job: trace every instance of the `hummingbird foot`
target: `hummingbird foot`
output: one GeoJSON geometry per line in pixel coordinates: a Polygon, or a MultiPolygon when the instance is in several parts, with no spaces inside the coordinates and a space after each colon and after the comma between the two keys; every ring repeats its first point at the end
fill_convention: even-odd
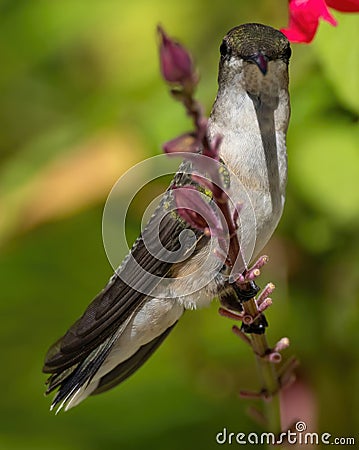
{"type": "Polygon", "coordinates": [[[249,280],[244,282],[239,282],[233,283],[233,288],[236,294],[239,301],[241,302],[245,302],[251,299],[256,296],[260,289],[253,280],[249,280]]]}
{"type": "MultiPolygon", "coordinates": [[[[220,315],[235,320],[242,321],[242,325],[241,330],[245,333],[263,334],[268,324],[263,312],[272,305],[272,300],[269,296],[275,288],[274,283],[268,283],[259,295],[257,299],[255,297],[258,293],[260,289],[253,280],[248,280],[243,283],[234,283],[230,284],[231,289],[225,291],[219,296],[222,307],[219,310],[220,315]]],[[[258,270],[258,265],[263,265],[268,257],[262,257],[256,262],[254,270],[258,270]]],[[[250,273],[251,269],[246,273],[250,273]]]]}

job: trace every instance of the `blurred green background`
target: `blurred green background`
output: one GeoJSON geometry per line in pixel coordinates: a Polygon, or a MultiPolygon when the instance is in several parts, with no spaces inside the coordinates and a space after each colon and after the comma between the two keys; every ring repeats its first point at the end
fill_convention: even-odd
{"type": "MultiPolygon", "coordinates": [[[[224,34],[235,25],[254,20],[280,28],[287,24],[287,3],[281,0],[224,0],[81,1],[8,1],[0,1],[0,185],[1,369],[0,450],[70,450],[218,448],[214,436],[224,428],[243,433],[262,429],[245,412],[251,402],[237,398],[239,389],[258,389],[255,361],[249,349],[230,332],[231,322],[218,316],[216,302],[207,310],[188,312],[163,345],[140,371],[118,388],[100,396],[91,398],[70,412],[56,416],[49,412],[50,399],[43,396],[45,376],[40,372],[46,350],[82,312],[93,296],[104,286],[112,271],[102,246],[101,221],[104,202],[115,180],[136,162],[160,153],[161,143],[191,128],[180,105],[172,100],[159,76],[155,29],[160,22],[170,34],[176,36],[192,51],[202,78],[198,95],[208,112],[215,97],[219,45],[224,34]]],[[[358,16],[333,12],[339,23],[337,29],[323,23],[313,45],[292,45],[291,82],[292,115],[288,138],[289,160],[288,198],[283,219],[266,252],[272,260],[260,278],[260,285],[272,280],[277,286],[273,306],[268,313],[270,342],[287,335],[293,344],[285,354],[296,354],[301,363],[292,404],[299,417],[311,421],[312,431],[329,432],[334,436],[358,436],[359,375],[358,371],[359,213],[359,174],[358,121],[359,103],[358,16]]],[[[138,232],[140,215],[135,208],[127,219],[128,241],[132,241],[138,232]]]]}

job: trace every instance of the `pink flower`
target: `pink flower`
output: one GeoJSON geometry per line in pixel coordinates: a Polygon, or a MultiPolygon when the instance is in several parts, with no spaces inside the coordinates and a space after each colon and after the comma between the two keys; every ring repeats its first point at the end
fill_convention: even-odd
{"type": "Polygon", "coordinates": [[[204,199],[204,195],[199,192],[194,186],[190,185],[180,187],[175,187],[172,191],[174,195],[176,205],[176,209],[179,215],[193,228],[206,232],[210,235],[214,236],[218,236],[223,234],[222,222],[210,204],[204,199]]]}
{"type": "Polygon", "coordinates": [[[328,10],[328,6],[337,10],[347,12],[355,12],[359,11],[359,0],[289,0],[289,26],[286,28],[281,30],[291,42],[311,42],[317,30],[319,22],[319,19],[323,19],[335,27],[338,24],[328,10]]]}
{"type": "Polygon", "coordinates": [[[178,43],[173,40],[165,33],[163,29],[159,25],[158,30],[161,39],[160,46],[160,66],[162,75],[166,82],[184,84],[193,81],[193,66],[191,58],[186,49],[178,43]]]}
{"type": "Polygon", "coordinates": [[[357,0],[326,0],[327,5],[330,7],[339,11],[346,12],[358,12],[359,10],[359,1],[357,0]]]}

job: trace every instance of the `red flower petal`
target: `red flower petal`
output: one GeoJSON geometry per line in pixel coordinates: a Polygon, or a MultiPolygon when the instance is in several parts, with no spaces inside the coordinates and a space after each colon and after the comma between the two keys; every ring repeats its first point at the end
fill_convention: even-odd
{"type": "Polygon", "coordinates": [[[289,7],[289,11],[290,15],[288,28],[281,30],[291,42],[311,42],[316,32],[319,22],[320,17],[334,26],[336,26],[337,23],[330,13],[324,0],[290,0],[289,7]]]}
{"type": "Polygon", "coordinates": [[[326,0],[327,5],[330,7],[339,11],[346,12],[359,12],[359,0],[326,0]]]}

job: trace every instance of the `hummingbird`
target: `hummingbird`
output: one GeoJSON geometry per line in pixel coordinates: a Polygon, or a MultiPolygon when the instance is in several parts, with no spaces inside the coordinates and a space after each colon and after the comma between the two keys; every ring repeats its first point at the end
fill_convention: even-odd
{"type": "MultiPolygon", "coordinates": [[[[69,410],[91,395],[102,393],[116,386],[133,374],[151,355],[165,339],[186,310],[208,306],[214,297],[231,297],[231,287],[225,283],[221,268],[223,264],[212,250],[210,237],[190,226],[169,208],[172,192],[168,189],[159,206],[121,264],[102,291],[93,300],[84,313],[57,342],[51,346],[46,356],[43,371],[50,374],[46,394],[58,389],[50,408],[69,410]],[[183,240],[184,232],[189,234],[183,240]]],[[[221,42],[217,95],[209,118],[207,131],[210,140],[222,136],[219,152],[221,162],[230,175],[230,190],[235,203],[241,202],[239,236],[243,255],[248,262],[262,250],[275,230],[283,211],[287,178],[286,136],[290,115],[290,102],[288,88],[288,67],[291,51],[289,40],[279,31],[263,24],[247,23],[231,29],[221,42]]],[[[174,178],[174,182],[183,186],[191,182],[187,170],[191,163],[186,161],[174,178]]]]}

